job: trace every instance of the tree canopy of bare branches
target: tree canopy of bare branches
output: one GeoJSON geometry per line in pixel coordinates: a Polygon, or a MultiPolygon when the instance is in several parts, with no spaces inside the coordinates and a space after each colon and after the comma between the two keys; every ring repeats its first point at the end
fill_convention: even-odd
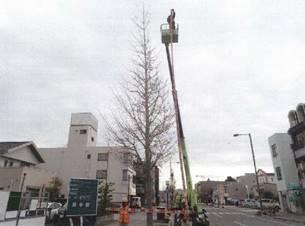
{"type": "Polygon", "coordinates": [[[111,141],[126,148],[135,154],[136,158],[141,161],[150,163],[150,168],[152,168],[157,164],[159,165],[171,155],[173,142],[173,122],[174,116],[169,99],[169,90],[166,81],[162,80],[159,75],[157,57],[155,53],[155,49],[151,46],[151,42],[149,35],[150,16],[148,12],[143,10],[141,18],[134,20],[137,30],[135,37],[134,55],[131,61],[132,65],[127,76],[125,76],[124,81],[121,85],[122,89],[117,93],[115,97],[117,105],[115,105],[116,110],[112,115],[112,121],[106,120],[107,133],[111,141]]]}

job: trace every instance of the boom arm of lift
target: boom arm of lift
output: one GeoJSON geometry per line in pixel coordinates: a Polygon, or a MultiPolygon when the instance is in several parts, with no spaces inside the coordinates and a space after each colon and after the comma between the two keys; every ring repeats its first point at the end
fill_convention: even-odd
{"type": "Polygon", "coordinates": [[[184,169],[185,173],[187,188],[187,199],[190,207],[194,207],[195,205],[197,208],[197,199],[194,192],[193,192],[191,175],[190,172],[188,156],[186,148],[184,134],[182,124],[181,116],[180,112],[178,99],[177,92],[175,87],[175,83],[173,70],[171,62],[171,58],[169,50],[169,44],[167,43],[165,44],[166,50],[167,58],[169,69],[172,87],[172,91],[175,110],[176,115],[178,142],[179,147],[181,148],[183,160],[184,169]]]}

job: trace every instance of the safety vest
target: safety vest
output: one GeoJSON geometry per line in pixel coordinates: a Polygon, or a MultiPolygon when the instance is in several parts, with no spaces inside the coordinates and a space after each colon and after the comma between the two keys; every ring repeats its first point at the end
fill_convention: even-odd
{"type": "Polygon", "coordinates": [[[129,224],[129,216],[128,209],[126,207],[122,207],[120,208],[119,219],[119,223],[122,224],[129,224]]]}

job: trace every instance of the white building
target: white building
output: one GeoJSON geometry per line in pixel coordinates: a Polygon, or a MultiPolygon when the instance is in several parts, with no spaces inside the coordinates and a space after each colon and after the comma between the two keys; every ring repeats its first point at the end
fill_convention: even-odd
{"type": "Polygon", "coordinates": [[[67,147],[57,148],[40,148],[39,150],[46,162],[42,167],[52,172],[63,181],[63,185],[61,189],[61,194],[67,198],[70,178],[91,178],[98,179],[102,182],[114,183],[112,198],[112,203],[121,202],[123,198],[136,194],[136,188],[133,182],[133,177],[135,173],[130,164],[129,152],[120,147],[96,147],[97,139],[98,120],[90,113],[76,113],[72,114],[67,147]]]}
{"type": "Polygon", "coordinates": [[[275,178],[279,195],[280,202],[281,204],[282,210],[286,211],[299,212],[298,208],[298,204],[293,200],[293,191],[289,189],[289,188],[298,183],[298,178],[296,166],[294,159],[293,152],[291,148],[291,139],[289,135],[285,133],[277,133],[268,138],[274,170],[276,175],[275,178]]]}
{"type": "Polygon", "coordinates": [[[0,142],[0,190],[13,191],[20,191],[23,178],[25,173],[25,179],[24,183],[23,192],[31,193],[32,196],[38,197],[41,193],[49,184],[52,179],[52,174],[43,169],[36,167],[40,164],[44,163],[44,160],[39,153],[35,144],[29,141],[23,142],[0,142]]]}

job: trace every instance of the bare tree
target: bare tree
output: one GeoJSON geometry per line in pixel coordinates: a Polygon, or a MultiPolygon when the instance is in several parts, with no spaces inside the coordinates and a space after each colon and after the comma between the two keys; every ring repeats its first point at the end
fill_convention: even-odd
{"type": "MultiPolygon", "coordinates": [[[[132,65],[119,93],[116,94],[117,109],[113,113],[111,121],[107,120],[105,122],[109,138],[114,144],[123,146],[134,154],[137,163],[143,166],[143,172],[145,176],[145,199],[146,207],[152,209],[152,178],[151,171],[156,165],[159,166],[171,156],[174,137],[174,133],[172,129],[174,124],[174,116],[168,96],[169,90],[166,82],[160,78],[159,74],[157,57],[149,36],[150,14],[143,8],[141,16],[133,20],[137,30],[134,36],[135,42],[133,46],[134,54],[131,61],[132,65]]],[[[147,213],[147,226],[153,225],[152,217],[152,213],[147,213]]]]}

